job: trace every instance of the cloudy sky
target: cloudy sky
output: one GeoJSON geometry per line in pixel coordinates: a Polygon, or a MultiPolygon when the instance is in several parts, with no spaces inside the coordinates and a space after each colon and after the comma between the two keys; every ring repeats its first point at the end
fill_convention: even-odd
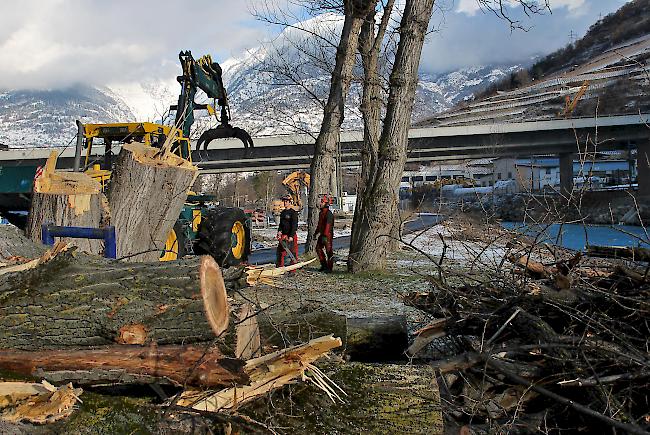
{"type": "MultiPolygon", "coordinates": [[[[217,61],[223,61],[274,37],[279,30],[255,20],[249,11],[267,0],[111,0],[22,0],[3,4],[0,20],[0,89],[56,89],[80,83],[98,85],[154,78],[169,79],[177,74],[178,64],[177,54],[180,50],[191,49],[196,56],[210,52],[217,61]]],[[[552,14],[527,18],[516,8],[511,10],[514,17],[522,17],[522,24],[530,30],[511,32],[507,23],[478,8],[476,0],[438,0],[439,7],[431,21],[436,31],[429,37],[422,58],[423,69],[431,72],[451,70],[460,66],[517,60],[556,49],[569,42],[571,32],[581,36],[598,18],[616,10],[628,0],[551,0],[552,14]]]]}

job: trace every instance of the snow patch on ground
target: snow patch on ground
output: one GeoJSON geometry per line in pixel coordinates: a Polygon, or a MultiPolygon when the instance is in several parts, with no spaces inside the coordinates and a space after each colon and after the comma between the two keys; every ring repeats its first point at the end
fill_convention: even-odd
{"type": "Polygon", "coordinates": [[[411,253],[396,260],[398,267],[418,268],[428,266],[433,266],[432,262],[438,263],[442,256],[444,265],[452,265],[472,269],[493,268],[498,266],[502,261],[506,252],[506,243],[511,239],[508,231],[486,231],[482,227],[482,234],[473,234],[474,227],[465,225],[454,220],[449,220],[436,225],[424,232],[411,234],[404,237],[403,249],[411,253]]]}

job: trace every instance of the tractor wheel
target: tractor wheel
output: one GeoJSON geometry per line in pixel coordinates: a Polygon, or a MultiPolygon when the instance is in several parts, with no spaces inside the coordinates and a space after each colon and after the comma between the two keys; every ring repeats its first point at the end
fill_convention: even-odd
{"type": "Polygon", "coordinates": [[[165,243],[164,251],[161,254],[160,261],[173,261],[182,258],[186,253],[185,242],[186,244],[186,237],[183,225],[177,221],[172,230],[171,230],[165,243]]]}
{"type": "Polygon", "coordinates": [[[246,261],[250,252],[250,240],[251,236],[246,216],[242,210],[237,208],[218,207],[209,211],[203,215],[198,229],[197,240],[195,247],[195,254],[210,255],[223,267],[234,266],[246,261]]]}

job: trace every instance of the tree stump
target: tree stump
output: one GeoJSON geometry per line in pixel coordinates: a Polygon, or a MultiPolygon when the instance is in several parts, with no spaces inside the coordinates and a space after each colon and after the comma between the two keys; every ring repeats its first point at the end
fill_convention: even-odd
{"type": "Polygon", "coordinates": [[[381,361],[396,361],[404,359],[408,343],[408,332],[406,318],[402,315],[387,316],[383,315],[368,317],[352,317],[340,312],[334,311],[316,302],[312,302],[291,310],[283,306],[271,306],[261,311],[257,316],[262,345],[282,348],[302,343],[321,336],[331,334],[342,339],[343,344],[342,351],[354,361],[374,362],[381,361]]]}
{"type": "MultiPolygon", "coordinates": [[[[48,223],[56,225],[100,228],[109,225],[110,215],[107,201],[98,182],[86,174],[73,172],[55,172],[57,154],[54,150],[48,159],[41,175],[35,179],[31,206],[26,231],[27,237],[36,242],[42,242],[42,225],[48,223]]],[[[102,254],[104,249],[103,240],[61,238],[62,241],[66,241],[76,246],[82,251],[94,254],[102,254]]]]}
{"type": "Polygon", "coordinates": [[[154,261],[158,259],[168,236],[178,218],[190,188],[198,173],[197,168],[188,161],[164,149],[153,148],[140,143],[123,144],[111,177],[110,190],[108,195],[112,218],[112,224],[116,229],[117,256],[131,262],[154,261]]]}

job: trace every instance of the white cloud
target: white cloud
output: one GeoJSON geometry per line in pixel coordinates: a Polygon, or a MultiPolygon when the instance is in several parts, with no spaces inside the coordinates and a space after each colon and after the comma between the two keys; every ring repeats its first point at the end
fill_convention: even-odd
{"type": "Polygon", "coordinates": [[[167,77],[176,74],[178,51],[188,49],[197,55],[211,53],[216,60],[222,60],[249,47],[257,45],[266,30],[250,16],[247,6],[255,1],[195,0],[188,2],[153,0],[130,1],[126,0],[22,0],[3,5],[0,24],[0,88],[40,89],[63,87],[76,83],[105,84],[110,82],[136,80],[143,77],[167,77]]]}
{"type": "Polygon", "coordinates": [[[455,12],[462,13],[466,14],[472,16],[476,14],[480,10],[479,3],[475,0],[459,0],[458,5],[455,12]]]}
{"type": "MultiPolygon", "coordinates": [[[[552,11],[555,11],[562,8],[565,8],[572,13],[579,13],[584,12],[586,4],[587,6],[586,0],[549,0],[549,4],[552,11]]],[[[455,11],[459,13],[463,13],[469,16],[475,15],[475,14],[482,9],[478,0],[457,0],[457,6],[455,11]]],[[[518,0],[504,0],[504,4],[509,8],[513,9],[522,7],[518,0]]],[[[488,0],[487,3],[491,3],[494,7],[498,6],[499,0],[488,0]]],[[[545,0],[540,0],[538,4],[543,6],[545,0]]]]}

